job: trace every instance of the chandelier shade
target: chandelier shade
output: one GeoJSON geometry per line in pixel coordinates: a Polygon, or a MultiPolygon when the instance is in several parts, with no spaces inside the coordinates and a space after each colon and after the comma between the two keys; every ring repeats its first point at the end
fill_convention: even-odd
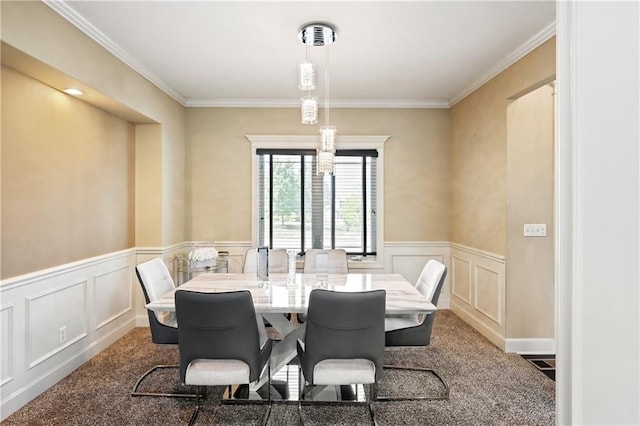
{"type": "Polygon", "coordinates": [[[301,98],[301,124],[318,124],[318,102],[317,97],[311,96],[305,96],[301,98]]]}
{"type": "Polygon", "coordinates": [[[322,126],[320,130],[321,136],[321,150],[333,153],[335,152],[335,140],[336,128],[333,126],[322,126]]]}
{"type": "Polygon", "coordinates": [[[334,173],[334,153],[331,151],[327,151],[317,150],[317,174],[325,174],[325,175],[334,173]]]}
{"type": "Polygon", "coordinates": [[[298,65],[298,88],[301,90],[313,90],[316,88],[315,81],[315,64],[306,61],[298,65]]]}

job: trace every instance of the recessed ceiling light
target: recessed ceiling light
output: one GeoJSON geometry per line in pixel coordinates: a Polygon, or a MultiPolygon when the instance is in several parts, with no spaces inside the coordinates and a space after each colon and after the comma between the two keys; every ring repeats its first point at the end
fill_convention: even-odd
{"type": "Polygon", "coordinates": [[[65,88],[63,91],[68,94],[74,96],[79,96],[84,94],[85,93],[81,90],[76,88],[65,88]]]}

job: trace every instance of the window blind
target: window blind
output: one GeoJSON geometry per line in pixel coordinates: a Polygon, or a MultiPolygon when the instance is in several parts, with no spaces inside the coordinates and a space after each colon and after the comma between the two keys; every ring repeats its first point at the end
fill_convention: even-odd
{"type": "Polygon", "coordinates": [[[315,150],[267,150],[261,149],[256,152],[259,157],[258,166],[259,244],[277,248],[296,249],[302,252],[310,248],[342,248],[351,254],[371,255],[376,253],[376,170],[377,152],[373,150],[359,150],[337,151],[335,161],[335,172],[333,176],[317,176],[315,150]]]}

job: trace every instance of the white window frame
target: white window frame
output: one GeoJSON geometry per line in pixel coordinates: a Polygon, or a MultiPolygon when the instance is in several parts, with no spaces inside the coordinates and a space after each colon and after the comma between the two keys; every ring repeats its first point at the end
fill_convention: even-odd
{"type": "MultiPolygon", "coordinates": [[[[349,261],[349,267],[353,269],[383,268],[384,230],[384,147],[390,135],[341,135],[337,134],[335,146],[337,150],[344,149],[352,149],[356,150],[375,149],[379,155],[376,164],[376,181],[377,189],[376,193],[377,213],[376,240],[377,254],[372,260],[355,261],[349,261]]],[[[320,136],[306,135],[244,135],[251,144],[251,218],[251,224],[252,246],[256,247],[258,239],[258,196],[257,149],[317,149],[320,145],[320,136]]]]}

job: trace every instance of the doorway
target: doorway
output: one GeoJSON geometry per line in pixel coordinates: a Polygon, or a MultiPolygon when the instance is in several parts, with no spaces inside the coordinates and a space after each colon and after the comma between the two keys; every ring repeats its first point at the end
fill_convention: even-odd
{"type": "Polygon", "coordinates": [[[554,271],[555,255],[554,192],[554,84],[552,81],[509,101],[507,108],[507,218],[506,283],[506,351],[524,354],[539,354],[556,355],[556,315],[554,271]]]}

